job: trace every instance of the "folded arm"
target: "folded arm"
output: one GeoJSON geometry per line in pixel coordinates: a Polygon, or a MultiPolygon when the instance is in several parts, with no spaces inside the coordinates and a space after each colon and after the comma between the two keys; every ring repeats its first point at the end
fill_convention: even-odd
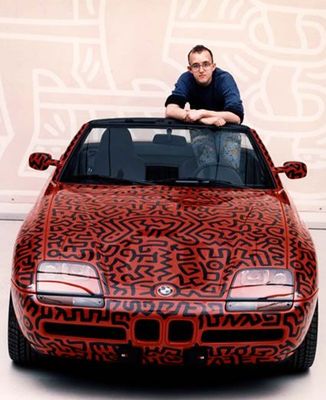
{"type": "Polygon", "coordinates": [[[185,121],[186,122],[194,122],[198,121],[208,125],[214,125],[221,126],[229,122],[229,123],[240,124],[241,121],[239,116],[229,111],[214,111],[202,109],[197,110],[195,109],[186,110],[182,108],[176,104],[168,104],[166,108],[166,112],[165,114],[167,118],[173,118],[185,121]]]}

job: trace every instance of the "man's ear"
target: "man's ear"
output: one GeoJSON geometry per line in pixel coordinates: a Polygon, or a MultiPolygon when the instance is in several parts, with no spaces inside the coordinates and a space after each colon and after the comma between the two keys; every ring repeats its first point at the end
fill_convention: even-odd
{"type": "Polygon", "coordinates": [[[191,67],[188,65],[187,67],[188,71],[192,73],[191,67]]]}

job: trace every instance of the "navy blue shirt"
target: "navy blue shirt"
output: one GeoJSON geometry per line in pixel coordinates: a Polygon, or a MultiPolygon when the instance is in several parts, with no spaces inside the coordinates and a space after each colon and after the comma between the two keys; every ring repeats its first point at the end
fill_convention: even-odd
{"type": "Polygon", "coordinates": [[[198,85],[192,73],[188,71],[182,74],[179,78],[172,93],[167,99],[165,103],[165,107],[169,104],[176,104],[183,108],[188,101],[191,108],[194,109],[203,109],[215,111],[229,111],[239,116],[241,122],[243,121],[244,113],[243,107],[238,88],[231,74],[218,68],[216,68],[213,72],[211,83],[207,86],[198,85]]]}

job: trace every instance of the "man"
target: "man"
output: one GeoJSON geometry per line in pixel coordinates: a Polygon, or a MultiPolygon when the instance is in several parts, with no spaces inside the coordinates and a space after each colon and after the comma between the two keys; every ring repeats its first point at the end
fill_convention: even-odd
{"type": "Polygon", "coordinates": [[[172,93],[167,99],[165,104],[166,108],[166,117],[173,118],[190,122],[201,122],[205,124],[221,126],[228,122],[238,124],[242,122],[244,113],[239,91],[235,82],[231,74],[216,67],[211,50],[202,45],[197,45],[188,53],[188,71],[182,74],[179,78],[172,93]],[[184,109],[186,103],[190,103],[190,110],[184,109]]]}

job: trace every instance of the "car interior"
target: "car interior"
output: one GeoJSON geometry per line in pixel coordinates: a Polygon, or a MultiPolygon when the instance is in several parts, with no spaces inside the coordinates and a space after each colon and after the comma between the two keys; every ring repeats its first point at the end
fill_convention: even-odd
{"type": "Polygon", "coordinates": [[[267,187],[273,185],[264,162],[250,142],[246,134],[237,132],[232,137],[234,142],[231,148],[233,159],[228,155],[226,142],[223,138],[223,131],[216,133],[207,133],[207,129],[202,132],[189,130],[188,135],[167,129],[163,134],[161,129],[159,133],[151,132],[151,135],[145,135],[134,138],[134,130],[123,127],[113,127],[115,128],[102,129],[102,133],[97,140],[86,139],[72,158],[63,175],[63,180],[71,180],[75,176],[95,176],[108,177],[138,181],[156,182],[173,181],[208,180],[227,182],[236,186],[267,187]],[[209,150],[203,138],[211,134],[209,150]],[[202,144],[195,143],[199,136],[202,144]]]}

